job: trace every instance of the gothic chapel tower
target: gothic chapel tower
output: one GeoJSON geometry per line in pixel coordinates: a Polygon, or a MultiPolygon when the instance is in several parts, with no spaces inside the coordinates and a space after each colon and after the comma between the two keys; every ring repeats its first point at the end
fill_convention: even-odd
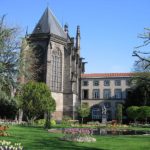
{"type": "Polygon", "coordinates": [[[72,37],[69,36],[68,31],[68,26],[66,25],[62,28],[53,14],[48,7],[46,9],[33,31],[27,38],[28,42],[34,45],[35,49],[38,52],[43,53],[38,56],[42,56],[42,61],[40,61],[42,66],[45,66],[45,68],[42,72],[40,81],[45,82],[51,90],[52,95],[56,102],[56,110],[53,114],[53,118],[57,120],[61,120],[64,115],[71,116],[73,119],[76,118],[76,109],[80,104],[81,99],[80,96],[80,76],[82,72],[83,74],[84,68],[84,63],[80,57],[80,26],[77,27],[77,31],[76,40],[72,37]]]}

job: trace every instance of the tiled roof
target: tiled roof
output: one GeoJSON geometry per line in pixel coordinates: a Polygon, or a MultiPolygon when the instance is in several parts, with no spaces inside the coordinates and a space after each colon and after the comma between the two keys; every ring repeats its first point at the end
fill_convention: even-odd
{"type": "Polygon", "coordinates": [[[93,73],[89,74],[81,74],[82,79],[83,78],[86,77],[90,78],[91,77],[129,77],[134,75],[134,73],[93,73]]]}

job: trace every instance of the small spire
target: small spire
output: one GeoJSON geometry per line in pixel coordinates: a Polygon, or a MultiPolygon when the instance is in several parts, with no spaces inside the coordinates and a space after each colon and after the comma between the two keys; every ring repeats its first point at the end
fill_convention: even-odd
{"type": "Polygon", "coordinates": [[[80,55],[80,26],[78,24],[77,28],[76,37],[76,48],[79,55],[80,55]]]}
{"type": "Polygon", "coordinates": [[[77,29],[77,36],[80,36],[80,26],[78,24],[77,29]]]}
{"type": "Polygon", "coordinates": [[[65,33],[68,33],[68,25],[66,24],[65,23],[64,28],[65,33]]]}

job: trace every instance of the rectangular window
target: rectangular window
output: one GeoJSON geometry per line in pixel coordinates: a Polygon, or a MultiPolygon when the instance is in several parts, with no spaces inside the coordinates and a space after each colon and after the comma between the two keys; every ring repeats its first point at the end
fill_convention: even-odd
{"type": "Polygon", "coordinates": [[[88,92],[87,88],[86,90],[85,88],[82,92],[82,98],[84,99],[88,99],[88,94],[89,96],[88,92]]]}
{"type": "Polygon", "coordinates": [[[122,90],[120,89],[115,89],[115,98],[117,99],[121,99],[122,97],[122,90]]]}
{"type": "Polygon", "coordinates": [[[84,80],[86,81],[83,81],[83,86],[88,86],[88,81],[84,80]]]}
{"type": "Polygon", "coordinates": [[[104,86],[110,86],[110,80],[104,80],[104,86]]]}
{"type": "Polygon", "coordinates": [[[115,80],[115,86],[121,86],[121,80],[115,80]]]}
{"type": "Polygon", "coordinates": [[[104,104],[106,108],[110,108],[111,107],[111,103],[109,102],[105,102],[104,104]]]}
{"type": "Polygon", "coordinates": [[[130,80],[128,78],[126,81],[126,86],[130,86],[130,80]]]}
{"type": "Polygon", "coordinates": [[[98,80],[94,80],[93,82],[93,86],[99,86],[99,81],[98,80]]]}
{"type": "Polygon", "coordinates": [[[99,89],[93,89],[93,99],[99,99],[100,95],[100,93],[99,89]]]}
{"type": "Polygon", "coordinates": [[[110,99],[111,97],[111,93],[110,89],[104,89],[103,92],[103,98],[106,99],[110,99]]]}
{"type": "Polygon", "coordinates": [[[92,111],[92,119],[100,119],[101,117],[101,112],[100,108],[93,108],[92,111]]]}

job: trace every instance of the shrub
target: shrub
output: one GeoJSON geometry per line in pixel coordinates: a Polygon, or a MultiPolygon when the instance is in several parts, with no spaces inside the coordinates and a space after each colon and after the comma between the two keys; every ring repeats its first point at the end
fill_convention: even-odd
{"type": "Polygon", "coordinates": [[[36,121],[37,125],[42,126],[46,125],[45,124],[45,121],[47,120],[44,119],[40,119],[36,121]]]}
{"type": "Polygon", "coordinates": [[[56,125],[56,121],[53,119],[51,119],[50,124],[51,122],[51,126],[55,126],[56,125]]]}
{"type": "MultiPolygon", "coordinates": [[[[42,126],[44,126],[46,121],[45,119],[40,119],[36,121],[37,125],[42,126]]],[[[51,119],[50,123],[52,126],[56,125],[56,121],[52,119],[51,119]]]]}
{"type": "Polygon", "coordinates": [[[128,117],[132,119],[134,119],[134,123],[136,123],[136,121],[139,117],[139,107],[137,106],[131,106],[126,109],[128,117]]]}
{"type": "Polygon", "coordinates": [[[100,125],[101,124],[97,121],[91,121],[86,123],[89,125],[96,126],[100,125]]]}
{"type": "Polygon", "coordinates": [[[71,117],[69,116],[64,116],[62,120],[62,124],[65,125],[71,125],[71,121],[70,123],[71,117]]]}

